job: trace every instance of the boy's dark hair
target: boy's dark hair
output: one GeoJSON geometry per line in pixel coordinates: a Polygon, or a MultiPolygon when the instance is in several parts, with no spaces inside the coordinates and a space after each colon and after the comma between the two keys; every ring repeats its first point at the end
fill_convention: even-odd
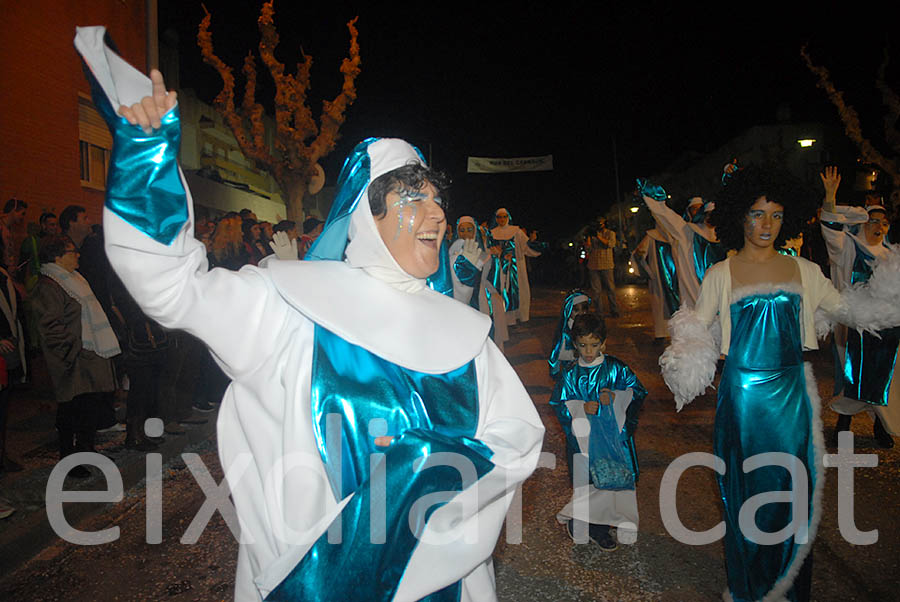
{"type": "Polygon", "coordinates": [[[66,252],[67,246],[74,246],[74,244],[68,236],[50,236],[42,239],[39,246],[38,257],[41,264],[54,263],[57,258],[63,256],[66,252]]]}
{"type": "MultiPolygon", "coordinates": [[[[387,212],[385,197],[398,185],[404,188],[417,191],[422,189],[426,182],[430,182],[437,190],[442,199],[450,182],[448,177],[442,173],[417,163],[413,163],[396,169],[380,176],[370,183],[368,190],[369,203],[372,215],[376,218],[382,218],[387,212]]],[[[446,211],[446,202],[442,206],[446,211]]]]}
{"type": "Polygon", "coordinates": [[[607,331],[605,321],[600,317],[593,313],[588,313],[575,316],[571,330],[572,339],[577,341],[577,338],[592,335],[601,341],[605,341],[607,337],[607,331]]]}
{"type": "Polygon", "coordinates": [[[69,205],[63,209],[59,216],[58,221],[61,233],[67,233],[71,223],[77,220],[79,214],[86,212],[84,207],[77,205],[69,205]]]}
{"type": "Polygon", "coordinates": [[[43,226],[46,222],[48,219],[57,217],[54,213],[47,211],[45,211],[40,215],[39,220],[40,225],[43,226]]]}

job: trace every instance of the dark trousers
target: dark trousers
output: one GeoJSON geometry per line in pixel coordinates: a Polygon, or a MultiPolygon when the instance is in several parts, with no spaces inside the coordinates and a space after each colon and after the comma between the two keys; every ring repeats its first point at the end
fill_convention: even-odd
{"type": "Polygon", "coordinates": [[[163,404],[160,398],[168,356],[168,349],[137,354],[130,351],[125,359],[125,367],[129,376],[129,388],[126,412],[126,423],[129,437],[141,438],[144,422],[147,417],[160,415],[163,404]]]}
{"type": "Polygon", "coordinates": [[[97,426],[97,416],[103,402],[103,393],[84,393],[67,402],[60,402],[57,406],[56,425],[60,440],[60,456],[64,457],[76,451],[93,451],[94,442],[97,426]]]}
{"type": "Polygon", "coordinates": [[[10,394],[11,388],[9,385],[0,390],[0,468],[1,470],[6,458],[5,445],[8,421],[10,394]]]}

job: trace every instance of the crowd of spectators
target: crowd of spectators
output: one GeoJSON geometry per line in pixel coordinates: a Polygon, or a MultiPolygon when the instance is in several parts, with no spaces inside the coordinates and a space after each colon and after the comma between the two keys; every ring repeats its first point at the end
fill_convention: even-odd
{"type": "MultiPolygon", "coordinates": [[[[97,431],[124,431],[123,448],[143,452],[155,450],[161,440],[144,434],[145,419],[156,416],[164,422],[164,436],[184,434],[186,425],[205,423],[229,383],[202,342],[184,332],[167,330],[143,313],[112,270],[105,253],[102,226],[92,223],[84,206],[68,205],[58,215],[45,210],[35,226],[25,227],[26,201],[9,199],[0,215],[0,350],[0,520],[16,511],[2,496],[3,475],[22,470],[21,464],[5,453],[10,397],[15,395],[15,384],[29,382],[31,365],[40,364],[52,384],[60,458],[79,451],[94,451],[97,431]],[[116,400],[125,398],[124,425],[117,420],[116,400]]],[[[248,264],[256,265],[273,251],[270,243],[275,232],[287,232],[289,237],[298,239],[298,260],[302,258],[321,230],[322,221],[311,216],[300,225],[286,219],[274,225],[258,219],[252,211],[246,209],[197,222],[197,236],[207,247],[209,266],[237,270],[248,264]]],[[[92,473],[84,466],[77,466],[68,473],[71,478],[88,478],[92,473]]]]}

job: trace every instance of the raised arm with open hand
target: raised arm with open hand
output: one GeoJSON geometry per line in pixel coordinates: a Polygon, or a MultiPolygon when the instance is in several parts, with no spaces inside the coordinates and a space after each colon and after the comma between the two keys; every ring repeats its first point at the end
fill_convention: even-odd
{"type": "Polygon", "coordinates": [[[841,176],[836,166],[827,166],[820,175],[825,191],[825,195],[823,201],[823,206],[826,211],[833,211],[836,203],[836,193],[841,181],[841,176]]]}

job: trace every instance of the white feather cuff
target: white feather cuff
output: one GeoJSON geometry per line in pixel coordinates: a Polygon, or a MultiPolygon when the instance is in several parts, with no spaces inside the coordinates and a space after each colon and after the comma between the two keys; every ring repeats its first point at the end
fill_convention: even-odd
{"type": "Polygon", "coordinates": [[[837,321],[859,330],[875,333],[880,330],[900,325],[900,246],[892,245],[888,253],[874,262],[872,275],[867,282],[844,289],[841,294],[841,305],[833,316],[837,321]]]}
{"type": "Polygon", "coordinates": [[[719,357],[719,345],[716,343],[712,328],[703,323],[694,310],[685,307],[678,310],[669,321],[668,327],[672,341],[660,358],[659,362],[664,380],[675,397],[677,412],[696,397],[703,394],[707,387],[711,385],[714,379],[717,361],[719,357]]]}

